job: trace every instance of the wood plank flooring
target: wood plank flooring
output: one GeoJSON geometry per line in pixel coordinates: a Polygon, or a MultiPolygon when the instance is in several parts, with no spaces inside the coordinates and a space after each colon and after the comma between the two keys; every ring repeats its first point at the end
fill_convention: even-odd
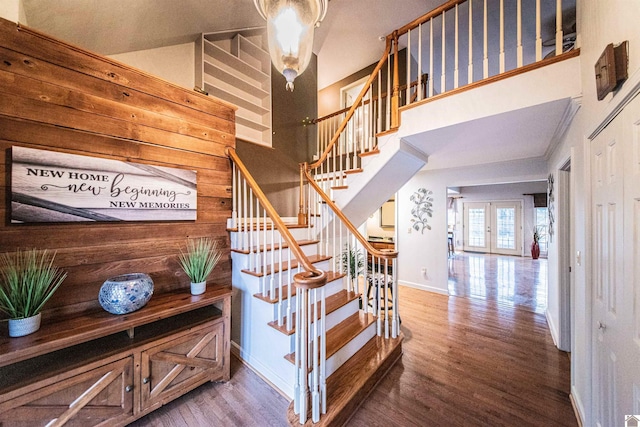
{"type": "MultiPolygon", "coordinates": [[[[570,364],[568,355],[556,349],[549,334],[544,315],[517,304],[504,304],[495,300],[444,296],[400,286],[400,299],[404,354],[346,425],[353,426],[578,426],[568,397],[570,364]]],[[[207,384],[134,423],[133,426],[287,426],[286,411],[288,402],[239,361],[232,357],[232,379],[226,384],[207,384]]]]}

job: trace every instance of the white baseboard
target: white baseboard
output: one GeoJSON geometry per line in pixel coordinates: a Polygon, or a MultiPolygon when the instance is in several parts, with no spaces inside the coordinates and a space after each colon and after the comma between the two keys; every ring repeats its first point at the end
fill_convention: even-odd
{"type": "Polygon", "coordinates": [[[553,341],[555,346],[558,347],[559,340],[558,339],[558,330],[556,326],[553,321],[553,319],[550,315],[548,308],[546,311],[545,309],[545,315],[549,329],[553,341]]]}
{"type": "Polygon", "coordinates": [[[231,352],[262,379],[270,385],[275,390],[284,397],[290,401],[294,398],[292,398],[294,392],[293,385],[287,382],[274,372],[261,363],[259,360],[250,356],[235,342],[231,340],[231,352]]]}
{"type": "Polygon", "coordinates": [[[439,288],[434,287],[427,285],[421,284],[405,281],[398,281],[399,286],[405,286],[417,289],[435,293],[448,296],[449,294],[448,290],[446,290],[439,288]]]}
{"type": "Polygon", "coordinates": [[[570,398],[579,427],[584,427],[584,408],[580,399],[579,394],[573,385],[571,388],[570,398]]]}

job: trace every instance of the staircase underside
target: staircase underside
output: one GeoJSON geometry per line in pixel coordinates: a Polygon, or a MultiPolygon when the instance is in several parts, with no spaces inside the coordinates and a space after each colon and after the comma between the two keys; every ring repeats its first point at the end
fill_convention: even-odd
{"type": "MultiPolygon", "coordinates": [[[[327,413],[323,415],[318,423],[312,423],[310,416],[304,426],[344,426],[350,418],[378,383],[402,356],[402,341],[404,337],[401,333],[398,338],[386,340],[382,337],[374,337],[356,354],[352,357],[327,379],[327,400],[330,404],[327,409],[327,413]]],[[[293,412],[293,403],[291,403],[287,415],[289,422],[292,426],[299,426],[299,416],[293,412]]]]}

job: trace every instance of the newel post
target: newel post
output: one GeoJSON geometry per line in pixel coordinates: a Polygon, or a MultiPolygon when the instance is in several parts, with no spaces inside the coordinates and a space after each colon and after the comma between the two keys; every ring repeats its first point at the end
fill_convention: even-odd
{"type": "Polygon", "coordinates": [[[308,225],[308,219],[305,200],[304,195],[304,173],[308,163],[300,163],[300,181],[299,202],[298,225],[308,225]]]}
{"type": "Polygon", "coordinates": [[[397,128],[399,125],[399,98],[400,94],[399,73],[398,43],[398,33],[396,29],[393,34],[394,51],[393,78],[393,87],[391,105],[391,128],[397,128]]]}

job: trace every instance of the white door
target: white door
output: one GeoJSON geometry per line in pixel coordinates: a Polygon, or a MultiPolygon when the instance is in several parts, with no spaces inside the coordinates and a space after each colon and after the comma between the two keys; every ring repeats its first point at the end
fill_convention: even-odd
{"type": "Polygon", "coordinates": [[[592,274],[593,294],[592,304],[593,324],[588,326],[592,328],[594,377],[593,392],[595,407],[595,424],[602,427],[624,425],[624,415],[640,413],[640,201],[639,183],[640,179],[640,97],[632,103],[591,142],[590,153],[591,160],[592,232],[591,238],[593,251],[592,274]]]}
{"type": "Polygon", "coordinates": [[[471,202],[463,204],[464,250],[469,251],[511,255],[521,255],[522,251],[521,202],[493,202],[489,203],[471,202]]]}

